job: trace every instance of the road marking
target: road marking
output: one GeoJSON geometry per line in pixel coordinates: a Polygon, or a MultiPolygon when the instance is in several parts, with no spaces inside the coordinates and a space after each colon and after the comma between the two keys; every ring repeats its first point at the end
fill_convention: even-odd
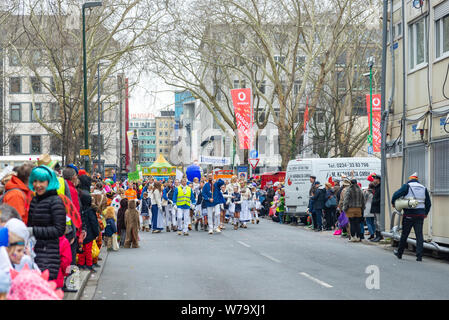
{"type": "Polygon", "coordinates": [[[246,247],[250,248],[251,246],[241,241],[237,241],[237,242],[246,247]]]}
{"type": "Polygon", "coordinates": [[[260,253],[261,255],[277,263],[281,263],[281,261],[268,255],[264,253],[260,253]]]}
{"type": "Polygon", "coordinates": [[[333,286],[326,283],[316,278],[315,278],[308,274],[304,272],[301,272],[300,274],[313,281],[327,288],[332,288],[333,286]]]}

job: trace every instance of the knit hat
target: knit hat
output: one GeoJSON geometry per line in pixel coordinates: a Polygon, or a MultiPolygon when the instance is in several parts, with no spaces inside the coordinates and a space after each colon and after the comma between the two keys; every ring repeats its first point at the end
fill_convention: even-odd
{"type": "Polygon", "coordinates": [[[417,172],[414,172],[409,178],[409,180],[415,179],[418,180],[418,176],[417,172]]]}
{"type": "Polygon", "coordinates": [[[0,293],[8,293],[11,285],[11,279],[9,273],[1,269],[0,270],[0,293]]]}
{"type": "Polygon", "coordinates": [[[78,176],[79,176],[87,175],[88,177],[88,173],[85,171],[87,170],[81,169],[78,171],[78,176]]]}
{"type": "Polygon", "coordinates": [[[63,300],[64,294],[62,290],[56,288],[57,285],[55,281],[48,282],[49,275],[49,271],[45,270],[41,275],[38,270],[30,270],[27,264],[19,273],[13,269],[10,270],[12,280],[10,290],[7,296],[7,300],[63,300]]]}
{"type": "Polygon", "coordinates": [[[20,220],[16,218],[11,218],[13,219],[8,220],[5,226],[8,230],[12,232],[21,238],[25,240],[25,244],[28,243],[29,236],[29,232],[26,225],[20,220]]]}
{"type": "Polygon", "coordinates": [[[72,168],[76,171],[77,175],[79,174],[79,170],[74,164],[70,164],[66,166],[72,168]]]}

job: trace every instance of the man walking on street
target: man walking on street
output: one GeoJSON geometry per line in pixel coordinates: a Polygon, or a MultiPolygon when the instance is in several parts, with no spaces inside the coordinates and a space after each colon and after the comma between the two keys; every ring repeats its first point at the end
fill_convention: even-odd
{"type": "Polygon", "coordinates": [[[317,230],[317,226],[316,215],[314,209],[314,202],[312,199],[313,195],[314,196],[316,189],[315,180],[316,182],[316,177],[314,176],[310,176],[311,187],[309,190],[309,204],[308,208],[312,218],[313,229],[317,230]]]}
{"type": "Polygon", "coordinates": [[[417,173],[415,173],[409,177],[409,181],[393,194],[392,201],[393,208],[395,205],[396,200],[402,197],[406,199],[412,198],[418,200],[418,204],[415,208],[403,209],[403,227],[398,249],[393,251],[399,260],[401,259],[406,245],[408,237],[413,226],[416,237],[416,261],[422,261],[423,247],[424,240],[423,237],[423,226],[424,220],[427,216],[430,210],[431,204],[429,193],[426,187],[419,183],[417,173]]]}
{"type": "Polygon", "coordinates": [[[315,218],[316,224],[314,225],[315,231],[322,231],[322,212],[325,207],[326,197],[326,192],[325,187],[320,184],[321,183],[317,181],[313,184],[315,185],[315,189],[314,194],[311,200],[313,203],[313,212],[315,216],[315,218]]]}

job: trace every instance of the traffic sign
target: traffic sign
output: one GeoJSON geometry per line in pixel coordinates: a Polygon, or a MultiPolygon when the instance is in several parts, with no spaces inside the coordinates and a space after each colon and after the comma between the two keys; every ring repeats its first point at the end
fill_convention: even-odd
{"type": "Polygon", "coordinates": [[[368,147],[368,154],[371,155],[373,154],[373,147],[374,146],[370,145],[368,147]]]}
{"type": "Polygon", "coordinates": [[[80,156],[90,156],[91,154],[91,150],[89,149],[80,149],[80,156]]]}
{"type": "Polygon", "coordinates": [[[254,149],[252,150],[251,150],[249,154],[250,158],[254,159],[258,158],[258,151],[254,149]]]}
{"type": "Polygon", "coordinates": [[[253,169],[255,169],[257,167],[257,163],[258,164],[260,159],[258,158],[251,158],[253,159],[248,159],[248,161],[253,169]]]}

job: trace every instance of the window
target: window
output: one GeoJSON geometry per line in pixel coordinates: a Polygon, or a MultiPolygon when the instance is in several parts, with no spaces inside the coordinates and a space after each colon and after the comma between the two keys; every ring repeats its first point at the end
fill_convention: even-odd
{"type": "Polygon", "coordinates": [[[164,152],[162,150],[164,149],[160,148],[159,151],[160,153],[164,152]]]}
{"type": "Polygon", "coordinates": [[[21,154],[21,136],[17,135],[13,135],[12,137],[11,135],[10,146],[10,155],[14,155],[21,154]]]}
{"type": "Polygon", "coordinates": [[[50,77],[50,92],[52,93],[56,92],[56,88],[55,84],[54,79],[53,77],[50,77]]]}
{"type": "Polygon", "coordinates": [[[31,136],[31,154],[41,154],[41,136],[31,136]]]}
{"type": "Polygon", "coordinates": [[[162,131],[160,131],[159,134],[159,136],[162,136],[162,131]]]}
{"type": "Polygon", "coordinates": [[[31,77],[31,81],[32,89],[34,93],[42,93],[42,84],[38,78],[36,77],[31,77]]]}
{"type": "Polygon", "coordinates": [[[449,141],[441,141],[433,143],[433,192],[436,194],[449,194],[449,163],[447,159],[449,158],[449,141]]]}
{"type": "Polygon", "coordinates": [[[31,53],[31,60],[32,64],[36,66],[40,66],[42,63],[42,54],[41,50],[32,50],[31,53]]]}
{"type": "Polygon", "coordinates": [[[273,138],[274,152],[275,156],[277,154],[279,154],[279,139],[278,135],[274,135],[273,138]]]}
{"type": "Polygon", "coordinates": [[[268,136],[264,136],[260,135],[258,139],[258,150],[260,154],[264,154],[266,153],[267,137],[268,136]]]}
{"type": "Polygon", "coordinates": [[[410,66],[409,64],[410,69],[414,69],[427,62],[426,39],[426,29],[427,29],[425,17],[423,17],[413,24],[409,25],[409,56],[410,66]]]}
{"type": "Polygon", "coordinates": [[[286,57],[285,56],[281,56],[277,55],[278,56],[274,56],[275,63],[276,62],[280,64],[284,65],[286,57]]]}
{"type": "Polygon", "coordinates": [[[60,140],[55,136],[51,135],[50,138],[50,154],[61,155],[62,153],[62,144],[60,140]]]}
{"type": "Polygon", "coordinates": [[[449,52],[449,15],[446,16],[440,19],[435,22],[435,33],[436,53],[436,58],[443,56],[444,54],[449,52]]]}
{"type": "MultiPolygon", "coordinates": [[[[42,119],[42,107],[41,103],[35,103],[35,107],[38,119],[42,119]]],[[[37,120],[35,116],[33,111],[33,107],[31,103],[30,106],[30,114],[31,112],[30,118],[32,122],[36,122],[37,120]]]]}
{"type": "Polygon", "coordinates": [[[168,136],[168,132],[166,130],[165,132],[165,136],[168,136]]]}
{"type": "Polygon", "coordinates": [[[21,78],[19,77],[11,77],[10,80],[10,93],[21,93],[22,91],[21,82],[21,78]]]}
{"type": "Polygon", "coordinates": [[[427,155],[426,148],[424,144],[408,147],[406,149],[406,157],[407,161],[406,166],[406,172],[411,172],[409,173],[417,172],[419,179],[421,184],[427,185],[427,174],[426,176],[427,160],[426,162],[427,155]]]}
{"type": "Polygon", "coordinates": [[[238,89],[240,85],[240,81],[238,80],[234,80],[233,83],[233,89],[238,89]]]}
{"type": "Polygon", "coordinates": [[[170,151],[166,148],[164,149],[165,151],[163,152],[167,153],[170,151]]]}
{"type": "Polygon", "coordinates": [[[305,63],[305,56],[296,56],[296,66],[299,67],[303,67],[305,63]]]}
{"type": "Polygon", "coordinates": [[[20,122],[21,120],[21,105],[16,103],[10,105],[10,118],[11,122],[20,122]]]}
{"type": "Polygon", "coordinates": [[[302,85],[302,81],[300,80],[296,80],[294,83],[294,95],[298,95],[300,91],[302,85]]]}
{"type": "Polygon", "coordinates": [[[24,50],[17,50],[18,51],[18,55],[16,51],[16,50],[12,49],[10,50],[9,51],[9,65],[12,66],[20,66],[20,59],[22,55],[23,51],[24,50]]]}
{"type": "Polygon", "coordinates": [[[315,117],[317,123],[324,123],[324,112],[316,112],[314,116],[314,119],[315,117]]]}
{"type": "Polygon", "coordinates": [[[259,91],[263,94],[265,94],[266,82],[265,80],[261,81],[256,81],[256,84],[259,91]]]}

